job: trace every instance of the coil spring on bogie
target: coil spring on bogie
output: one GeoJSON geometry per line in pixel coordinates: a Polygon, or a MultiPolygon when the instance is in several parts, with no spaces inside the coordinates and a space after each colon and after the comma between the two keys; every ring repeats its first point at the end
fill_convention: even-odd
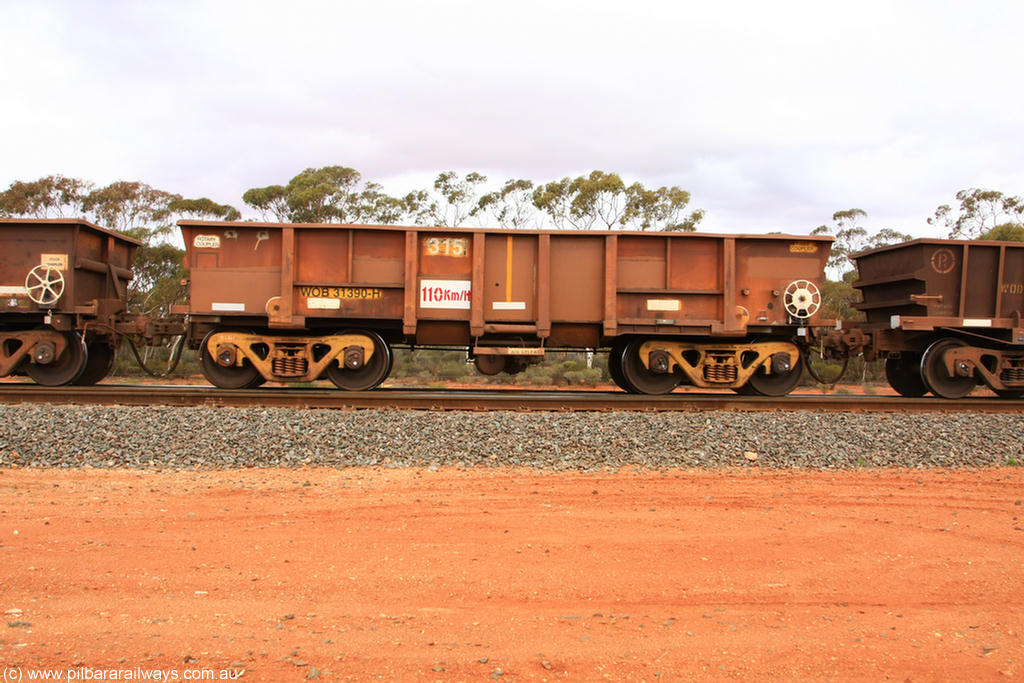
{"type": "Polygon", "coordinates": [[[1005,383],[1010,384],[1024,383],[1024,366],[1004,368],[1000,374],[1000,380],[1005,383]]]}
{"type": "Polygon", "coordinates": [[[723,359],[711,357],[705,364],[703,369],[703,373],[705,381],[717,383],[731,383],[735,382],[738,376],[738,370],[736,365],[732,362],[732,358],[723,359]]]}
{"type": "Polygon", "coordinates": [[[302,356],[277,356],[272,361],[272,371],[275,376],[289,377],[304,376],[308,371],[308,360],[302,356]]]}

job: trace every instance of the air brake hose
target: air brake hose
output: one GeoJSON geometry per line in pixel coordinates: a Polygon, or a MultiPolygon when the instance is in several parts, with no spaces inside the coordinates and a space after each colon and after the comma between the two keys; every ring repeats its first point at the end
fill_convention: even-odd
{"type": "Polygon", "coordinates": [[[844,354],[841,368],[838,374],[833,378],[829,380],[823,379],[814,368],[810,356],[809,348],[805,351],[804,358],[804,364],[808,372],[812,379],[821,384],[828,386],[836,385],[844,376],[848,367],[850,357],[849,354],[844,354]]]}
{"type": "Polygon", "coordinates": [[[184,345],[185,335],[181,334],[177,339],[171,353],[171,357],[168,360],[168,367],[164,372],[158,373],[150,369],[142,358],[133,339],[129,335],[124,337],[127,341],[140,368],[149,375],[155,378],[165,378],[170,376],[178,366],[183,351],[184,345]]]}

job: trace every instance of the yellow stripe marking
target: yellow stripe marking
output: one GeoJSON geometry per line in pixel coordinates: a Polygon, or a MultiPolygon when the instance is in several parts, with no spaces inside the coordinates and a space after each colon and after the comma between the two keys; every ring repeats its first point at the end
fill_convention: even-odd
{"type": "Polygon", "coordinates": [[[512,302],[512,297],[513,247],[513,235],[507,235],[506,260],[506,302],[512,302]]]}

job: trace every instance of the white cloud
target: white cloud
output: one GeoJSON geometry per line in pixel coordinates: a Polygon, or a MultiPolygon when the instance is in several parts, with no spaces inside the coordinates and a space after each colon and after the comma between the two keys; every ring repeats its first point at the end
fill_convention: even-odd
{"type": "Polygon", "coordinates": [[[1024,52],[1017,35],[1024,11],[1019,2],[863,2],[845,6],[818,2],[468,2],[61,2],[8,2],[0,11],[0,88],[8,99],[0,114],[7,137],[0,161],[0,185],[56,172],[105,183],[118,178],[140,179],[162,188],[240,205],[245,188],[286,181],[304,167],[347,164],[398,193],[411,181],[449,169],[484,171],[496,181],[523,176],[539,182],[600,167],[649,184],[680,185],[692,192],[694,205],[708,209],[707,229],[805,231],[829,220],[833,211],[857,206],[869,212],[869,225],[926,231],[925,218],[959,189],[980,184],[1014,194],[1024,193],[1021,111],[1024,97],[1014,83],[1024,52]]]}

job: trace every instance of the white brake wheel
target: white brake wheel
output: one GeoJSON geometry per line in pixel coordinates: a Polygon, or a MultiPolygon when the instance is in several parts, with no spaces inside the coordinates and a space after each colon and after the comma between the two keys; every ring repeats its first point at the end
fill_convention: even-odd
{"type": "Polygon", "coordinates": [[[805,280],[797,280],[790,283],[784,293],[784,304],[787,312],[794,318],[803,319],[810,318],[820,308],[821,296],[819,289],[813,282],[805,280]]]}
{"type": "Polygon", "coordinates": [[[65,287],[65,280],[61,270],[45,265],[40,265],[33,268],[27,275],[25,285],[28,290],[28,296],[35,303],[48,306],[57,302],[63,294],[65,287]]]}

